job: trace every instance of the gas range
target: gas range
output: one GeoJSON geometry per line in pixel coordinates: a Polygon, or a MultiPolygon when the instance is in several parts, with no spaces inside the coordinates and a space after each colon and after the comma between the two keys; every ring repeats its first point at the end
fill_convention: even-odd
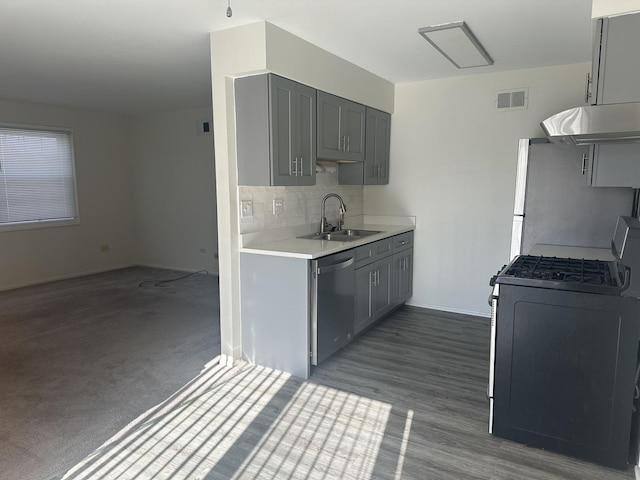
{"type": "Polygon", "coordinates": [[[620,295],[625,287],[625,275],[626,269],[620,267],[618,262],[540,256],[520,255],[501,270],[491,280],[491,285],[504,284],[575,291],[580,292],[614,295],[620,295]]]}
{"type": "Polygon", "coordinates": [[[612,252],[616,262],[526,255],[517,256],[491,279],[491,333],[488,396],[490,401],[489,432],[503,438],[571,455],[616,468],[627,468],[635,388],[638,381],[636,374],[640,366],[640,220],[620,216],[612,242],[612,252]]]}

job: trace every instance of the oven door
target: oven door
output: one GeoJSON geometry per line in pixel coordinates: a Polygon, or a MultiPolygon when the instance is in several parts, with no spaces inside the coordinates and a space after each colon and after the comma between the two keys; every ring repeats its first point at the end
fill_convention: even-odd
{"type": "Polygon", "coordinates": [[[494,316],[496,323],[492,359],[494,369],[490,421],[492,434],[521,443],[571,455],[615,468],[625,468],[627,463],[639,336],[637,300],[618,296],[502,284],[494,316]]]}

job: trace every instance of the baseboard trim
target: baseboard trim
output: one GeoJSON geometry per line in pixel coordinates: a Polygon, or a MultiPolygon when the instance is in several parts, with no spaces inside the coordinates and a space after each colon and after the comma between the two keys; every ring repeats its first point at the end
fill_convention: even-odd
{"type": "Polygon", "coordinates": [[[468,310],[460,309],[438,305],[416,303],[418,302],[407,301],[406,305],[446,312],[475,316],[487,318],[490,318],[490,313],[484,312],[480,312],[468,310]]]}
{"type": "Polygon", "coordinates": [[[178,271],[188,273],[195,273],[206,269],[208,275],[218,276],[218,272],[214,272],[210,271],[205,268],[197,269],[192,269],[176,267],[169,266],[156,264],[142,263],[136,263],[135,266],[145,267],[149,268],[153,268],[178,271]]]}
{"type": "MultiPolygon", "coordinates": [[[[51,277],[7,286],[0,286],[0,291],[5,291],[32,286],[44,284],[57,281],[65,280],[102,273],[133,267],[144,267],[178,271],[188,273],[194,273],[200,271],[198,270],[184,269],[166,266],[153,265],[149,264],[134,263],[132,264],[125,264],[111,267],[80,272],[51,277]]],[[[218,272],[208,272],[208,275],[218,276],[218,272]]]]}
{"type": "Polygon", "coordinates": [[[136,266],[136,264],[124,264],[122,265],[114,266],[106,268],[86,271],[68,274],[41,279],[7,286],[0,286],[0,291],[4,291],[37,285],[58,281],[81,277],[84,276],[102,273],[136,266]]]}

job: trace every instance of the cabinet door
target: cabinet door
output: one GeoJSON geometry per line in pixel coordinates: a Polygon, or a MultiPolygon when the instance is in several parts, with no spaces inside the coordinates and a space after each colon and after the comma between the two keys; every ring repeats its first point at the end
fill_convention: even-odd
{"type": "Polygon", "coordinates": [[[606,104],[634,102],[640,102],[640,88],[637,81],[640,76],[640,51],[637,40],[640,29],[640,13],[636,13],[605,18],[603,25],[603,34],[600,52],[597,91],[597,104],[606,104]]]}
{"type": "Polygon", "coordinates": [[[592,186],[601,187],[623,187],[640,188],[640,144],[630,143],[629,144],[607,145],[595,145],[592,150],[593,156],[591,168],[592,170],[590,179],[592,186]]]}
{"type": "Polygon", "coordinates": [[[385,112],[379,112],[376,133],[376,162],[378,166],[378,175],[377,184],[389,184],[389,169],[390,147],[390,141],[391,115],[385,112]]]}
{"type": "Polygon", "coordinates": [[[413,258],[412,251],[406,251],[401,254],[402,256],[400,264],[400,268],[399,285],[398,284],[399,291],[400,303],[405,301],[412,296],[413,263],[413,258]]]}
{"type": "Polygon", "coordinates": [[[376,320],[389,311],[392,307],[391,302],[392,293],[391,292],[393,257],[390,256],[375,263],[376,273],[374,296],[374,318],[376,320]]]}
{"type": "Polygon", "coordinates": [[[358,333],[368,326],[374,321],[373,310],[373,302],[372,304],[374,285],[373,265],[356,269],[355,278],[356,283],[355,288],[356,303],[355,310],[354,333],[358,333]]]}
{"type": "Polygon", "coordinates": [[[295,98],[295,119],[294,123],[295,135],[295,154],[296,168],[293,170],[298,173],[297,180],[297,185],[315,185],[316,155],[316,90],[305,85],[297,84],[295,98]]]}
{"type": "Polygon", "coordinates": [[[325,92],[318,91],[317,96],[318,115],[317,130],[317,154],[318,158],[331,159],[341,159],[343,144],[342,126],[341,125],[344,100],[339,97],[334,96],[325,92]]]}
{"type": "Polygon", "coordinates": [[[401,292],[402,275],[403,273],[402,269],[403,259],[405,252],[401,252],[393,256],[393,264],[391,286],[391,302],[392,308],[402,303],[401,292]]]}
{"type": "Polygon", "coordinates": [[[376,160],[376,138],[378,130],[378,126],[379,116],[377,111],[367,107],[366,112],[365,159],[364,162],[364,184],[368,185],[377,184],[378,182],[378,174],[379,170],[376,160]]]}
{"type": "Polygon", "coordinates": [[[605,25],[604,19],[601,18],[596,21],[593,33],[592,58],[592,67],[591,74],[587,76],[585,92],[585,102],[594,105],[598,103],[598,92],[601,52],[602,40],[606,34],[603,30],[605,25]]]}
{"type": "Polygon", "coordinates": [[[365,141],[365,117],[366,107],[351,101],[343,100],[344,104],[342,113],[343,117],[342,133],[343,137],[343,146],[342,159],[356,161],[364,161],[365,141]]]}
{"type": "Polygon", "coordinates": [[[411,297],[412,293],[413,265],[412,249],[398,253],[393,256],[393,265],[391,287],[391,308],[399,305],[411,297]]]}
{"type": "Polygon", "coordinates": [[[274,75],[270,75],[270,107],[271,117],[270,121],[271,137],[271,185],[286,186],[297,185],[296,173],[298,167],[295,161],[294,125],[295,121],[295,100],[296,82],[274,75]]]}

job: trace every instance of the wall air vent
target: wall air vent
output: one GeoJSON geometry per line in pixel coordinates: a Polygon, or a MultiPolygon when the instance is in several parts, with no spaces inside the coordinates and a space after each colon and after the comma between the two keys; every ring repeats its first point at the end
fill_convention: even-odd
{"type": "Polygon", "coordinates": [[[514,110],[523,110],[528,108],[528,88],[520,88],[518,89],[501,91],[497,92],[495,103],[497,108],[499,111],[514,110]]]}

